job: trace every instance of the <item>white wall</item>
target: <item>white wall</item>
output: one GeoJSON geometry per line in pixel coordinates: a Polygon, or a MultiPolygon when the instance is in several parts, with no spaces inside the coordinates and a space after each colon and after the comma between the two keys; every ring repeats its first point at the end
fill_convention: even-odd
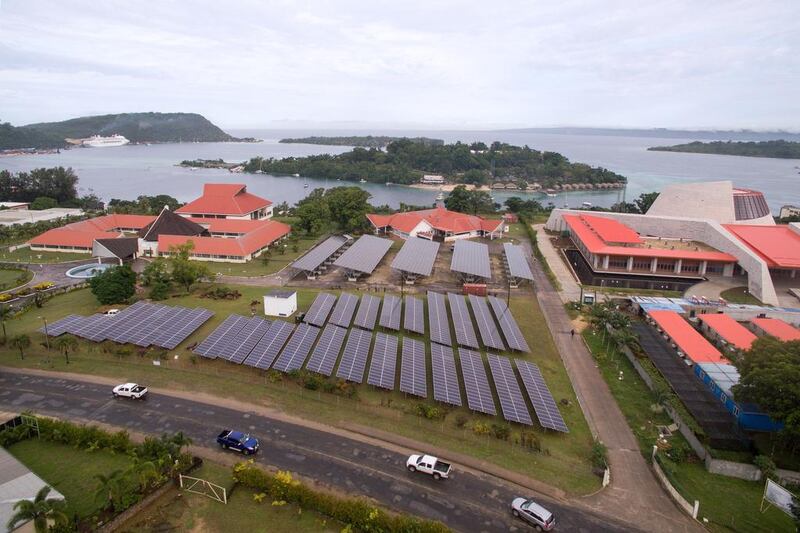
{"type": "Polygon", "coordinates": [[[278,298],[267,295],[263,296],[264,302],[264,313],[268,316],[281,316],[285,317],[290,316],[297,311],[297,302],[296,293],[288,298],[278,298]]]}

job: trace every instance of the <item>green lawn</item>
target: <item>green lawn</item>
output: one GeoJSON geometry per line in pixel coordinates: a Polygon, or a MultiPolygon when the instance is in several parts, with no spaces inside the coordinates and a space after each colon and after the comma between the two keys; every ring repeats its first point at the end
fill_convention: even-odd
{"type": "Polygon", "coordinates": [[[736,287],[721,292],[720,296],[724,299],[731,303],[743,304],[762,305],[762,302],[748,292],[747,287],[736,287]]]}
{"type": "Polygon", "coordinates": [[[27,270],[7,269],[0,269],[0,291],[9,290],[24,284],[28,282],[33,277],[33,273],[27,270]]]}
{"type": "MultiPolygon", "coordinates": [[[[758,509],[764,487],[763,483],[746,481],[708,473],[701,462],[695,457],[678,464],[671,461],[662,453],[665,467],[679,492],[689,501],[700,500],[699,519],[707,518],[712,531],[793,531],[790,519],[783,513],[773,508],[762,514],[758,509]]],[[[649,457],[657,436],[657,425],[671,425],[671,420],[665,412],[657,413],[651,408],[656,402],[656,398],[624,355],[613,349],[607,350],[603,338],[586,330],[583,335],[594,354],[599,369],[638,440],[643,454],[649,457]],[[621,370],[623,379],[619,379],[621,370]]],[[[676,446],[687,446],[685,439],[677,433],[670,438],[670,443],[676,446]]]]}
{"type": "Polygon", "coordinates": [[[12,262],[24,264],[27,263],[55,263],[69,261],[78,261],[91,259],[91,254],[87,253],[48,252],[37,251],[33,251],[26,247],[10,252],[6,249],[0,250],[0,262],[12,262]]]}
{"type": "Polygon", "coordinates": [[[271,500],[265,499],[259,503],[254,500],[254,490],[239,486],[231,493],[233,482],[230,468],[206,461],[201,468],[191,473],[190,476],[208,480],[226,488],[229,496],[226,505],[202,495],[174,489],[119,528],[120,532],[139,533],[143,532],[184,531],[198,532],[211,531],[298,533],[325,531],[341,531],[342,525],[314,512],[303,509],[295,505],[273,505],[271,500]]]}
{"type": "Polygon", "coordinates": [[[76,513],[82,517],[89,516],[100,509],[93,496],[98,482],[94,479],[95,474],[107,474],[119,469],[125,469],[130,463],[129,457],[104,451],[88,451],[57,443],[43,441],[34,438],[14,444],[8,449],[10,453],[46,482],[51,485],[65,497],[69,515],[76,513]]]}

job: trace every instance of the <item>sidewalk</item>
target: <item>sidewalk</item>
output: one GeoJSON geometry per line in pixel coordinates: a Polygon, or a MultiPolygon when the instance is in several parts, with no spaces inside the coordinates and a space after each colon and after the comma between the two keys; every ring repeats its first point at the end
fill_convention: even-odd
{"type": "Polygon", "coordinates": [[[537,233],[537,240],[538,246],[548,265],[555,275],[561,286],[559,293],[561,300],[565,303],[580,300],[581,288],[561,255],[553,246],[548,236],[545,232],[543,223],[532,226],[537,233]]]}

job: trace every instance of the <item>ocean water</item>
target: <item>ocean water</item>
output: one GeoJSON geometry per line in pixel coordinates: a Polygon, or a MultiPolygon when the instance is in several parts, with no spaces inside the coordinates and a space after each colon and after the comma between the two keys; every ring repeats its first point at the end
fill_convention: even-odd
{"type": "MultiPolygon", "coordinates": [[[[72,167],[79,176],[79,188],[82,193],[92,191],[106,201],[112,198],[133,199],[140,195],[169,194],[184,202],[199,196],[204,182],[245,182],[249,191],[275,201],[295,203],[315,187],[333,187],[347,182],[309,178],[231,173],[225,170],[181,168],[175,165],[185,159],[223,159],[230,162],[244,161],[255,156],[280,158],[325,153],[337,154],[350,149],[346,147],[287,144],[277,143],[280,138],[313,135],[368,135],[425,136],[443,139],[448,142],[498,141],[561,153],[573,161],[607,168],[628,177],[626,191],[582,192],[563,193],[552,199],[539,194],[529,195],[545,204],[576,207],[585,202],[606,207],[625,198],[629,200],[644,192],[659,190],[670,183],[730,179],[736,186],[762,190],[775,214],[785,204],[800,204],[800,160],[772,159],[646,151],[649,146],[681,143],[692,140],[567,134],[474,131],[317,130],[232,130],[232,135],[264,138],[262,143],[197,143],[140,145],[109,148],[64,150],[59,154],[0,157],[0,168],[15,171],[54,166],[72,167]]],[[[398,186],[357,184],[372,194],[371,203],[397,207],[400,202],[426,206],[433,203],[437,192],[398,186]]],[[[492,192],[499,203],[509,196],[525,196],[518,192],[492,192]]]]}

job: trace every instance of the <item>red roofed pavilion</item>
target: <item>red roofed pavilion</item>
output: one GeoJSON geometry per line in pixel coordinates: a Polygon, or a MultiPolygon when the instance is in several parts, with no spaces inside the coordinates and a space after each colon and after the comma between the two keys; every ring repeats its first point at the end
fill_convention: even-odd
{"type": "Polygon", "coordinates": [[[450,241],[464,238],[485,237],[492,239],[502,237],[505,227],[504,220],[491,220],[476,216],[448,210],[442,206],[431,209],[403,212],[390,215],[368,214],[367,218],[374,227],[377,233],[393,233],[403,239],[416,236],[438,241],[450,241]]]}
{"type": "Polygon", "coordinates": [[[204,184],[203,195],[197,199],[176,210],[177,213],[183,216],[197,218],[228,218],[257,220],[272,217],[272,202],[268,200],[247,192],[245,184],[204,184]]]}

